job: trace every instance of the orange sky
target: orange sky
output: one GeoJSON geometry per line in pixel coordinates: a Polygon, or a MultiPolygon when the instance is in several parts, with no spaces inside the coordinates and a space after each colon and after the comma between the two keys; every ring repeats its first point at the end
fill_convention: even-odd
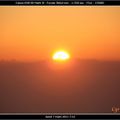
{"type": "Polygon", "coordinates": [[[120,7],[89,7],[55,7],[0,7],[0,59],[11,60],[11,59],[31,61],[45,59],[51,57],[51,53],[55,51],[60,48],[69,51],[73,58],[89,59],[108,60],[120,60],[120,7]]]}

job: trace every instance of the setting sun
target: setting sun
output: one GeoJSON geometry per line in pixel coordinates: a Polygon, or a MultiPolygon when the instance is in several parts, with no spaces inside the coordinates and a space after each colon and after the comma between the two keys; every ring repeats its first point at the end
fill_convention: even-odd
{"type": "Polygon", "coordinates": [[[70,57],[70,56],[67,52],[63,51],[56,51],[58,52],[54,53],[53,58],[53,60],[60,60],[60,61],[69,59],[70,57]]]}

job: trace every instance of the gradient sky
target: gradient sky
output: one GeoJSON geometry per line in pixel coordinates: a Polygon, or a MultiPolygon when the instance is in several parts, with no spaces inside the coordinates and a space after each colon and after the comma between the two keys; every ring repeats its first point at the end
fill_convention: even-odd
{"type": "Polygon", "coordinates": [[[109,60],[120,60],[120,7],[87,7],[82,7],[0,7],[0,59],[11,60],[11,59],[22,60],[28,61],[35,60],[47,59],[51,57],[53,51],[60,49],[67,50],[74,58],[88,59],[109,60]]]}

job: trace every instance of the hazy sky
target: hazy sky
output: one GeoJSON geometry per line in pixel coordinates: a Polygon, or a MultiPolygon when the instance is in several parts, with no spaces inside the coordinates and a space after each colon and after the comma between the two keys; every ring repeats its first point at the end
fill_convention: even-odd
{"type": "Polygon", "coordinates": [[[0,59],[11,60],[9,59],[24,60],[37,60],[46,59],[51,57],[52,52],[58,50],[56,49],[62,48],[70,53],[73,58],[91,59],[108,60],[120,60],[120,7],[87,7],[82,7],[0,7],[0,59]]]}

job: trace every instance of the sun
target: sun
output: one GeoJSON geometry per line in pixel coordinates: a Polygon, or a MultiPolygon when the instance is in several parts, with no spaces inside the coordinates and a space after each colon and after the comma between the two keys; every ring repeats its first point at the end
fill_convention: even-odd
{"type": "Polygon", "coordinates": [[[65,51],[58,51],[54,53],[53,56],[53,60],[60,61],[64,61],[69,59],[70,57],[69,53],[68,53],[65,51]]]}

